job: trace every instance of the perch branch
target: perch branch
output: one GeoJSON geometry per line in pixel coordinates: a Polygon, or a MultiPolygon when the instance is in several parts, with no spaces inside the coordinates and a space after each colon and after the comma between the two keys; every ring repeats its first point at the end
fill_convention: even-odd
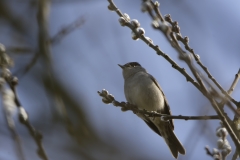
{"type": "Polygon", "coordinates": [[[119,107],[121,107],[121,110],[124,111],[130,110],[135,114],[140,113],[145,115],[149,117],[161,117],[162,120],[165,121],[173,119],[190,120],[206,120],[215,119],[219,119],[218,115],[200,116],[186,116],[178,115],[180,116],[171,115],[161,114],[155,111],[150,111],[138,109],[138,107],[132,104],[124,102],[120,102],[116,101],[113,95],[108,93],[108,91],[104,89],[103,88],[102,92],[98,91],[99,96],[103,97],[102,98],[102,101],[106,104],[110,104],[111,102],[114,106],[119,107]]]}

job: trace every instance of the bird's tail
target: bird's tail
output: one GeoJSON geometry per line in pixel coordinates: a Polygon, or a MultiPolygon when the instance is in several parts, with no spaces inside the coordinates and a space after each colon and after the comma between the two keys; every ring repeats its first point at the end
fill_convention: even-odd
{"type": "Polygon", "coordinates": [[[164,134],[166,135],[162,135],[165,140],[165,141],[167,144],[172,153],[172,154],[177,160],[178,155],[178,151],[181,154],[185,155],[185,150],[183,146],[176,136],[172,129],[172,128],[169,124],[165,124],[165,130],[166,132],[162,134],[164,134]]]}

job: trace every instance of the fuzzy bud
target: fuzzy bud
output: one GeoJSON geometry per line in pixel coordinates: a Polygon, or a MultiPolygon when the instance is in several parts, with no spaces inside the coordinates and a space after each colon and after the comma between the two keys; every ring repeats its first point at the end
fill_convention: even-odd
{"type": "Polygon", "coordinates": [[[140,24],[137,19],[133,19],[131,22],[132,26],[135,28],[141,27],[140,26],[140,24]]]}
{"type": "Polygon", "coordinates": [[[106,98],[102,98],[102,102],[106,104],[109,104],[110,103],[108,99],[106,98]]]}
{"type": "Polygon", "coordinates": [[[110,100],[108,101],[113,101],[114,100],[114,96],[111,94],[110,94],[106,97],[110,100]]]}
{"type": "Polygon", "coordinates": [[[4,45],[0,43],[0,54],[6,52],[5,46],[4,45]]]}
{"type": "Polygon", "coordinates": [[[28,117],[28,115],[26,111],[23,107],[19,107],[19,114],[22,120],[27,121],[28,117]]]}
{"type": "Polygon", "coordinates": [[[115,10],[114,6],[110,4],[109,6],[108,4],[108,9],[111,11],[115,11],[115,10]]]}
{"type": "Polygon", "coordinates": [[[155,28],[159,28],[160,25],[159,24],[157,20],[153,20],[152,22],[152,26],[155,28]]]}
{"type": "Polygon", "coordinates": [[[103,95],[106,96],[109,94],[107,90],[103,89],[102,92],[103,95]]]}
{"type": "Polygon", "coordinates": [[[218,137],[225,138],[228,134],[227,130],[225,129],[227,128],[219,128],[218,130],[217,128],[216,134],[218,137]]]}
{"type": "Polygon", "coordinates": [[[153,4],[157,7],[161,6],[159,5],[161,4],[157,1],[153,4]]]}
{"type": "Polygon", "coordinates": [[[189,43],[189,37],[185,36],[184,39],[185,43],[189,43]]]}
{"type": "Polygon", "coordinates": [[[139,36],[141,36],[145,34],[145,30],[142,28],[138,28],[137,31],[139,36]]]}
{"type": "Polygon", "coordinates": [[[132,39],[135,40],[139,40],[139,38],[132,30],[131,36],[132,34],[132,39]]]}
{"type": "Polygon", "coordinates": [[[200,58],[201,57],[197,54],[195,54],[195,55],[198,61],[200,58]]]}
{"type": "Polygon", "coordinates": [[[124,17],[120,17],[119,20],[120,25],[122,26],[126,26],[127,21],[126,20],[124,17]]]}
{"type": "Polygon", "coordinates": [[[130,16],[126,13],[123,14],[126,20],[126,21],[130,21],[130,16]]]}

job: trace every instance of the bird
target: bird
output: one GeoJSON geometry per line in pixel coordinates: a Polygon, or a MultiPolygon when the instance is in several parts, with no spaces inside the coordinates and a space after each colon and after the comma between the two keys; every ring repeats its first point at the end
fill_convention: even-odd
{"type": "MultiPolygon", "coordinates": [[[[161,114],[171,115],[171,111],[167,100],[159,84],[156,79],[143,68],[138,62],[130,62],[123,65],[117,64],[122,68],[122,72],[124,80],[124,91],[126,100],[131,104],[136,105],[140,109],[150,111],[155,111],[161,114]]],[[[137,113],[137,116],[141,118],[151,129],[164,139],[170,150],[173,156],[176,160],[179,153],[185,156],[185,150],[183,146],[176,136],[174,132],[174,125],[173,120],[164,121],[159,117],[149,117],[143,114],[137,113]]]]}

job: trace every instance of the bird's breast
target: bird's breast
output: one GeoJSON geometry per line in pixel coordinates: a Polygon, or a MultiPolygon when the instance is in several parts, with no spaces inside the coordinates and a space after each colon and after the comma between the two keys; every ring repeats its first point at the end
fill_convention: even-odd
{"type": "Polygon", "coordinates": [[[146,75],[142,74],[137,74],[125,80],[124,88],[125,96],[128,102],[132,104],[136,105],[141,109],[145,109],[149,111],[157,111],[161,112],[162,109],[163,111],[164,105],[164,98],[162,93],[160,90],[153,81],[153,80],[146,75]]]}

